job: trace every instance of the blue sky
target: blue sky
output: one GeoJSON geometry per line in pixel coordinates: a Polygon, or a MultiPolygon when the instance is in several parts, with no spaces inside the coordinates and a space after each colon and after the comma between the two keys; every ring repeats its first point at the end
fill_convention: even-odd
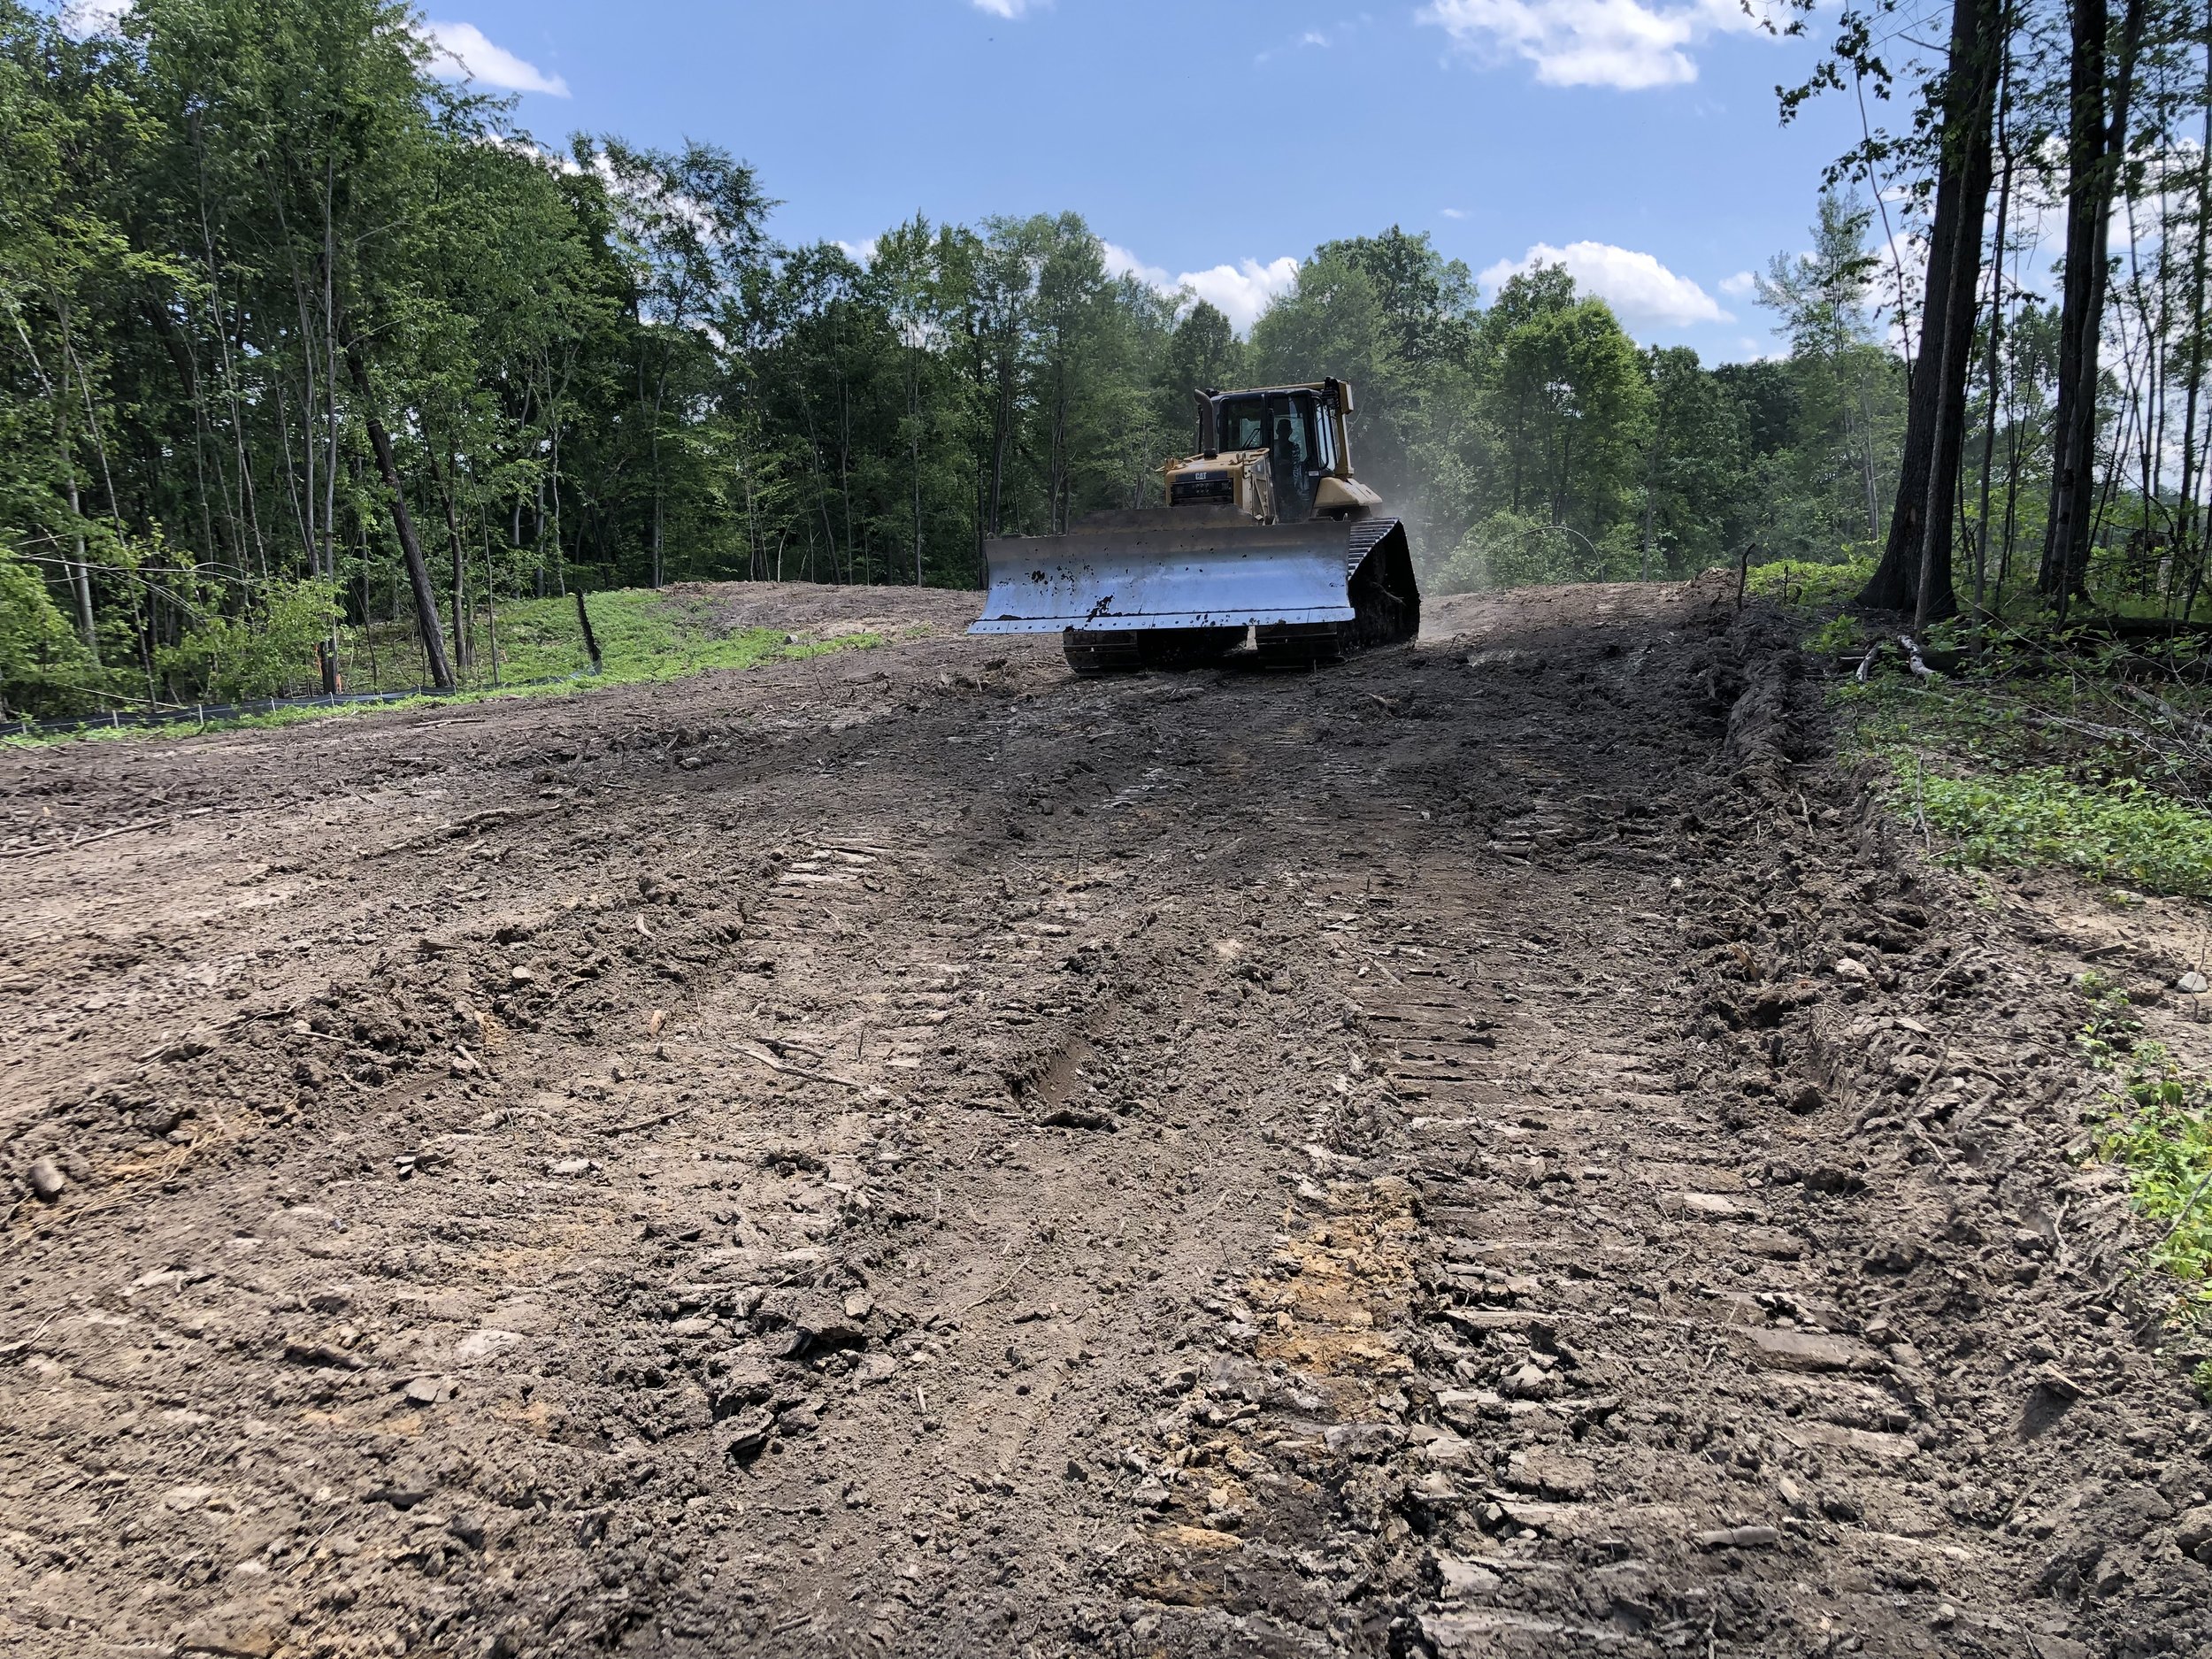
{"type": "Polygon", "coordinates": [[[1736,0],[1371,0],[1363,6],[1290,0],[433,0],[431,30],[481,83],[517,90],[523,125],[549,142],[582,129],[664,146],[688,135],[726,146],[754,165],[780,207],[772,227],[786,242],[832,238],[856,245],[918,210],[938,220],[1074,209],[1134,267],[1167,282],[1185,276],[1242,320],[1319,241],[1402,225],[1471,265],[1493,293],[1502,268],[1548,248],[1610,299],[1640,340],[1696,345],[1709,361],[1775,349],[1744,275],[1778,250],[1805,247],[1822,165],[1857,137],[1856,107],[1832,95],[1789,129],[1778,124],[1773,86],[1801,76],[1815,46],[1754,32],[1736,0]]]}

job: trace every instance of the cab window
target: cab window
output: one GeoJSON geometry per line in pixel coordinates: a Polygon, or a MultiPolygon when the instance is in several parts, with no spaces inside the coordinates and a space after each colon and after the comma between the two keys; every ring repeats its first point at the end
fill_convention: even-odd
{"type": "Polygon", "coordinates": [[[1293,464],[1302,468],[1326,467],[1330,463],[1325,457],[1334,445],[1324,443],[1317,418],[1317,401],[1311,393],[1295,392],[1224,398],[1217,406],[1217,426],[1219,447],[1225,450],[1264,450],[1276,455],[1284,438],[1281,423],[1288,422],[1287,442],[1293,464]]]}

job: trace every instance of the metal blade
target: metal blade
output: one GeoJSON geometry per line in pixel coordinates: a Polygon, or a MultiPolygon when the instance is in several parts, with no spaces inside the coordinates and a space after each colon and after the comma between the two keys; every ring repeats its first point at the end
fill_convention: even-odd
{"type": "Polygon", "coordinates": [[[1348,531],[1330,519],[1269,526],[1227,508],[1169,508],[1092,515],[1059,537],[999,539],[986,543],[990,584],[982,618],[970,627],[971,634],[1043,633],[1071,628],[1137,630],[1353,620],[1347,584],[1348,531]]]}

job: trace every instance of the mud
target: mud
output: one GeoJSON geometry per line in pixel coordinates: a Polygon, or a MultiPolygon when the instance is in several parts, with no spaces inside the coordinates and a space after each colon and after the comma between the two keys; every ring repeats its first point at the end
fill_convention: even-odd
{"type": "Polygon", "coordinates": [[[733,588],[732,617],[820,634],[867,626],[892,644],[677,684],[226,735],[0,755],[5,1285],[0,1322],[0,1640],[21,1655],[1985,1655],[2040,1659],[2212,1647],[2207,1418],[2124,1276],[2125,1194],[2079,1154],[2101,1082],[2075,1057],[2084,962],[2138,981],[2153,1034],[2203,1046],[2166,984],[2202,945],[2195,906],[2107,916],[2058,883],[1974,890],[1937,872],[1826,756],[1817,693],[1779,627],[1717,588],[1574,589],[1434,605],[1424,642],[1320,673],[1199,672],[1076,682],[1050,647],[957,637],[967,597],[733,588]]]}

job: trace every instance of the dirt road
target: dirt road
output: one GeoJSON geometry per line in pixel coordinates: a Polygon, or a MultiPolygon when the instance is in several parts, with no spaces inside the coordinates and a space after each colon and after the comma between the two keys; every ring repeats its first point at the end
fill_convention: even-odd
{"type": "MultiPolygon", "coordinates": [[[[2099,1084],[2071,1056],[2083,954],[2152,988],[2194,911],[2101,924],[2048,885],[1985,898],[1917,866],[1823,756],[1817,698],[1779,627],[1694,588],[1569,589],[1435,606],[1425,642],[1316,675],[1220,672],[1073,681],[1051,648],[959,638],[964,595],[902,611],[895,644],[678,684],[234,734],[0,755],[5,1285],[0,1298],[0,1646],[19,1655],[2092,1655],[2212,1651],[2206,1416],[2131,1322],[2116,1176],[2068,1162],[2099,1084]]],[[[732,602],[792,627],[884,614],[888,596],[748,588],[732,602]]]]}

